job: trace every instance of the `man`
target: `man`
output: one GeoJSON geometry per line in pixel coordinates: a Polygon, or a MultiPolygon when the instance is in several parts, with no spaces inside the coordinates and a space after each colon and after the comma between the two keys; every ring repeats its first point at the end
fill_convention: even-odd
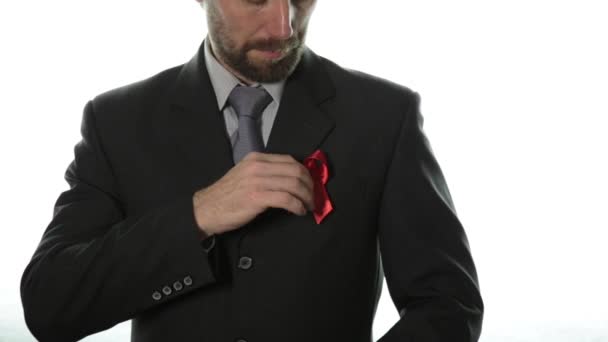
{"type": "Polygon", "coordinates": [[[64,175],[71,188],[58,197],[53,218],[22,277],[21,290],[26,323],[40,341],[74,341],[132,318],[132,341],[238,341],[242,342],[307,341],[369,341],[384,273],[390,294],[401,318],[379,341],[477,341],[481,330],[483,305],[466,236],[456,214],[444,179],[423,132],[418,95],[404,87],[360,72],[344,69],[304,47],[307,24],[316,4],[314,0],[202,0],[207,13],[209,34],[191,61],[139,82],[104,93],[86,104],[81,127],[82,139],[75,147],[75,158],[64,175]]]}

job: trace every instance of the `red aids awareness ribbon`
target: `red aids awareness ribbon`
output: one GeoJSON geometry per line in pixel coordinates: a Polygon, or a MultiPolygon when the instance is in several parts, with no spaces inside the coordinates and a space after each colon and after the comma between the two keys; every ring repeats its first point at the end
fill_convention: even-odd
{"type": "Polygon", "coordinates": [[[309,171],[313,180],[314,186],[314,198],[315,206],[314,213],[315,220],[318,224],[334,209],[329,199],[325,186],[329,177],[329,173],[325,154],[321,150],[317,150],[304,160],[304,165],[309,171]]]}

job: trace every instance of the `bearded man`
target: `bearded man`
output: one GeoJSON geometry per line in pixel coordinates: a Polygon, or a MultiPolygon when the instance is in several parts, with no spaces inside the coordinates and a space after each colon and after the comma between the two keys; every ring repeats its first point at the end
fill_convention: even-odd
{"type": "Polygon", "coordinates": [[[445,180],[423,131],[418,95],[405,87],[364,73],[345,69],[311,51],[305,44],[307,26],[316,0],[199,0],[207,15],[208,33],[194,57],[183,65],[166,70],[147,79],[100,94],[85,105],[80,139],[64,176],[71,188],[58,196],[53,217],[21,279],[21,294],[27,326],[39,341],[75,341],[130,319],[132,323],[131,341],[274,342],[372,342],[372,326],[384,278],[400,319],[378,342],[427,341],[478,341],[484,312],[476,272],[463,227],[457,217],[445,180]]]}

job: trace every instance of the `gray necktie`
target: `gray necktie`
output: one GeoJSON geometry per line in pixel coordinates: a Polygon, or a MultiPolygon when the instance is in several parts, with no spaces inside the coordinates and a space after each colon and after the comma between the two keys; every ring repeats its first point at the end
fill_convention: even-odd
{"type": "Polygon", "coordinates": [[[263,111],[273,99],[265,89],[252,87],[240,86],[235,86],[228,97],[228,101],[235,111],[238,117],[238,128],[236,140],[233,150],[233,158],[235,166],[247,153],[253,151],[264,151],[264,145],[260,128],[257,122],[263,111]]]}

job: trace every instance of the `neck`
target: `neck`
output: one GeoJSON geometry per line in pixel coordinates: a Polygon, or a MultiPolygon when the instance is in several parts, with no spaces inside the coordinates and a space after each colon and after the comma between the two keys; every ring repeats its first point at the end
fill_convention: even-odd
{"type": "Polygon", "coordinates": [[[253,81],[248,79],[228,65],[214,50],[214,46],[213,41],[210,40],[210,47],[211,53],[219,63],[223,66],[230,72],[238,79],[242,82],[248,86],[249,86],[255,83],[257,83],[253,81]]]}

